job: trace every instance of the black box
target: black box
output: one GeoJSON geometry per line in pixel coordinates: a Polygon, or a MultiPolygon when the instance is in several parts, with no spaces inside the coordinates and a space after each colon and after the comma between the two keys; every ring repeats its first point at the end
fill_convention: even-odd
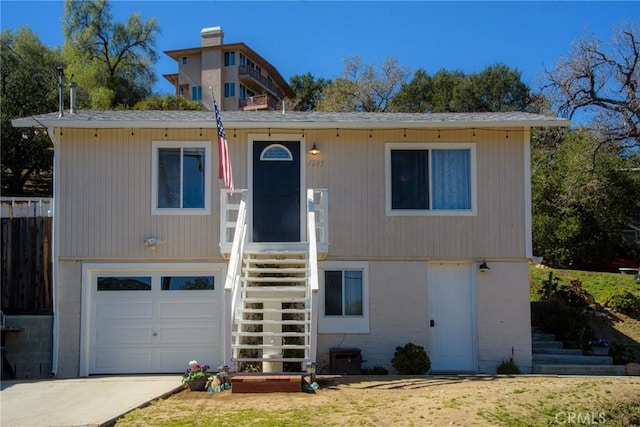
{"type": "Polygon", "coordinates": [[[331,374],[337,374],[341,375],[352,374],[359,375],[362,373],[361,368],[361,363],[362,359],[361,354],[361,349],[357,348],[330,348],[330,368],[331,374]]]}

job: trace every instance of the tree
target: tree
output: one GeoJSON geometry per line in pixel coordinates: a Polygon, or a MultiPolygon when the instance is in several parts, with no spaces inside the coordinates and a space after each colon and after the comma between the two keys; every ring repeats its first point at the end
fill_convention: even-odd
{"type": "Polygon", "coordinates": [[[601,145],[594,135],[586,131],[572,131],[565,135],[567,131],[550,130],[532,133],[532,221],[534,254],[545,257],[547,264],[558,267],[580,266],[590,263],[593,259],[610,257],[624,250],[630,251],[638,248],[621,248],[622,230],[636,219],[640,206],[640,175],[632,170],[638,167],[637,160],[623,155],[625,149],[619,144],[601,145]]]}
{"type": "Polygon", "coordinates": [[[380,112],[387,111],[393,97],[400,88],[401,84],[406,81],[409,71],[399,65],[397,58],[393,57],[384,60],[378,72],[373,64],[363,66],[361,58],[355,55],[343,58],[344,66],[343,75],[329,83],[323,92],[323,98],[318,101],[316,109],[320,111],[349,111],[380,112]]]}
{"type": "Polygon", "coordinates": [[[1,132],[2,149],[1,166],[3,195],[19,196],[28,195],[51,195],[51,178],[45,179],[41,187],[29,190],[25,187],[40,173],[46,174],[52,170],[52,144],[45,130],[30,128],[14,128],[11,124],[11,119],[56,111],[58,102],[58,84],[56,68],[63,65],[60,53],[56,50],[47,48],[29,28],[23,27],[16,31],[4,30],[0,36],[0,58],[1,66],[0,97],[1,132]]]}
{"type": "Polygon", "coordinates": [[[486,68],[479,73],[466,74],[461,71],[452,71],[440,70],[433,76],[429,76],[425,70],[421,69],[417,70],[411,82],[403,85],[392,101],[392,109],[396,111],[413,112],[481,112],[504,111],[532,111],[534,98],[531,96],[529,87],[521,80],[521,74],[518,70],[509,68],[503,64],[496,64],[486,68]]]}
{"type": "Polygon", "coordinates": [[[596,131],[602,135],[601,140],[606,141],[622,142],[628,147],[640,147],[640,103],[639,99],[640,77],[640,36],[637,24],[628,24],[615,32],[609,45],[603,46],[602,42],[594,38],[579,39],[567,57],[563,58],[551,71],[545,72],[549,83],[543,88],[552,101],[555,108],[564,116],[572,117],[577,113],[585,113],[586,121],[591,123],[596,131]]]}
{"type": "Polygon", "coordinates": [[[315,109],[318,102],[322,97],[324,89],[331,83],[330,80],[326,80],[322,78],[317,79],[309,72],[302,75],[295,75],[290,78],[289,83],[291,87],[296,94],[296,100],[294,109],[300,111],[311,111],[315,109]]]}
{"type": "Polygon", "coordinates": [[[161,97],[155,96],[149,97],[146,99],[137,103],[133,106],[133,110],[205,110],[204,105],[199,101],[190,101],[182,96],[172,95],[165,95],[161,97]]]}
{"type": "Polygon", "coordinates": [[[126,23],[113,22],[108,0],[65,0],[63,30],[65,38],[64,54],[70,65],[65,73],[69,76],[74,75],[79,85],[78,104],[82,107],[105,109],[118,106],[131,107],[151,94],[156,78],[153,66],[158,57],[155,47],[156,38],[160,31],[157,21],[153,18],[143,22],[139,13],[131,14],[126,23]]]}

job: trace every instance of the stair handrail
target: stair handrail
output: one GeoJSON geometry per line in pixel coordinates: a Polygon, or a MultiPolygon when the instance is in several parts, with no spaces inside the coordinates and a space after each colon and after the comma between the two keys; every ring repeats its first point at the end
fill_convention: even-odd
{"type": "Polygon", "coordinates": [[[309,271],[308,284],[310,291],[308,297],[308,306],[311,310],[309,346],[309,362],[315,362],[317,345],[317,302],[319,285],[318,278],[318,266],[316,232],[315,213],[314,190],[310,188],[307,193],[307,237],[309,248],[308,253],[309,271]]]}
{"type": "Polygon", "coordinates": [[[246,193],[242,193],[242,197],[239,205],[233,241],[227,271],[224,288],[225,292],[232,292],[231,309],[232,307],[233,318],[237,318],[237,309],[242,260],[243,256],[244,246],[246,239],[246,213],[247,213],[245,197],[246,193]]]}

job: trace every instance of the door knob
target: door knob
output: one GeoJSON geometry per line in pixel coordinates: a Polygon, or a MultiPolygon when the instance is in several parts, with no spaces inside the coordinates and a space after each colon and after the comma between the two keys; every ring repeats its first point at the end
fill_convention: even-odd
{"type": "Polygon", "coordinates": [[[158,335],[157,332],[153,332],[152,335],[153,336],[157,336],[158,335]]]}

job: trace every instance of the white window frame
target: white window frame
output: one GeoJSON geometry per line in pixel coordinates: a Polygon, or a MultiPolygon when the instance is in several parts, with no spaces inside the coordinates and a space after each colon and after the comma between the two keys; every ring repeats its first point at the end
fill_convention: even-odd
{"type": "Polygon", "coordinates": [[[369,300],[369,263],[365,261],[327,261],[319,264],[319,272],[320,288],[318,306],[318,333],[370,333],[369,300]],[[341,316],[337,315],[325,316],[325,271],[334,271],[336,270],[340,271],[349,270],[357,270],[362,271],[362,292],[363,314],[359,316],[341,316]]]}
{"type": "MultiPolygon", "coordinates": [[[[209,215],[211,210],[211,193],[212,165],[213,159],[211,153],[211,141],[152,141],[152,178],[151,211],[153,215],[209,215]],[[203,148],[205,151],[205,171],[204,208],[160,208],[157,206],[158,200],[158,174],[159,148],[203,148]]],[[[182,175],[181,177],[181,189],[182,187],[182,175]]]]}
{"type": "MultiPolygon", "coordinates": [[[[477,175],[476,144],[467,142],[457,142],[453,143],[385,143],[385,210],[387,216],[477,216],[477,175]],[[470,180],[471,192],[470,196],[471,208],[462,210],[424,209],[426,210],[406,209],[392,209],[391,154],[391,150],[432,150],[435,149],[466,149],[470,150],[470,180]]],[[[429,180],[430,186],[432,181],[430,175],[429,180]]],[[[429,156],[430,163],[432,156],[429,156]]],[[[431,198],[432,192],[429,193],[431,198]]],[[[431,202],[428,206],[432,206],[431,202]]]]}

